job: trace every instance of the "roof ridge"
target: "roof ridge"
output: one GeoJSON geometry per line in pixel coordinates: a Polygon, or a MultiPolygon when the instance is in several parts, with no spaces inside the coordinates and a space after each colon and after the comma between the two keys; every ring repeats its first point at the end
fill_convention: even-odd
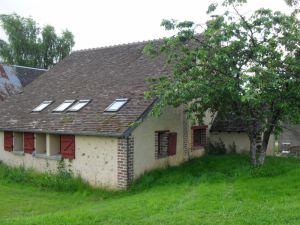
{"type": "Polygon", "coordinates": [[[126,43],[116,44],[109,45],[100,47],[91,48],[81,49],[73,51],[71,52],[74,53],[79,52],[92,51],[96,50],[112,48],[126,46],[130,46],[135,45],[142,44],[153,41],[163,41],[165,37],[160,38],[147,40],[145,40],[139,41],[126,43]]]}
{"type": "Polygon", "coordinates": [[[48,71],[48,69],[39,68],[33,67],[24,66],[16,65],[10,65],[12,66],[22,68],[28,69],[39,70],[44,71],[48,71]]]}

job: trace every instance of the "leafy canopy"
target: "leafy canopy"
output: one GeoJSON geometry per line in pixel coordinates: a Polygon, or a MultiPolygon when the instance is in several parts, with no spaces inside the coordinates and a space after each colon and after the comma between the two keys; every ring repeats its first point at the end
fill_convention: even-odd
{"type": "Polygon", "coordinates": [[[8,43],[0,39],[0,58],[6,63],[34,67],[45,68],[49,68],[60,61],[69,54],[74,44],[74,36],[70,31],[66,30],[62,32],[61,36],[58,36],[55,31],[54,27],[47,25],[41,29],[33,19],[21,17],[16,14],[6,15],[2,14],[0,17],[0,23],[5,32],[8,37],[8,43]]]}
{"type": "MultiPolygon", "coordinates": [[[[281,129],[281,121],[299,122],[300,116],[300,32],[300,27],[296,12],[289,15],[267,9],[259,9],[247,16],[241,14],[238,9],[245,1],[227,0],[222,5],[226,7],[222,14],[212,16],[210,20],[204,25],[195,24],[187,21],[183,22],[172,20],[163,20],[162,25],[168,30],[176,30],[177,34],[164,40],[163,44],[149,44],[144,50],[152,55],[163,54],[173,70],[171,75],[163,75],[159,78],[150,79],[150,90],[145,94],[147,98],[159,98],[152,112],[157,116],[166,105],[178,106],[184,105],[190,118],[196,116],[200,124],[205,112],[209,110],[213,113],[234,113],[244,119],[247,124],[248,136],[253,138],[265,132],[269,134],[281,129]],[[204,30],[198,35],[195,30],[200,26],[204,30]]],[[[218,6],[214,4],[207,9],[209,14],[214,13],[218,6]]],[[[268,143],[269,135],[264,141],[268,143]]]]}

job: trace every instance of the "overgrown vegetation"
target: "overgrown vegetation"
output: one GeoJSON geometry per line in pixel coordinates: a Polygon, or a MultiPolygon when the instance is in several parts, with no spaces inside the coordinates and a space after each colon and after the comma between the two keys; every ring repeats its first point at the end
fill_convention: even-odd
{"type": "Polygon", "coordinates": [[[220,138],[218,141],[213,142],[209,142],[205,147],[205,152],[210,155],[219,155],[232,154],[236,154],[237,152],[237,147],[235,143],[236,142],[231,143],[227,148],[225,144],[220,138]]]}
{"type": "Polygon", "coordinates": [[[32,185],[43,190],[49,190],[61,192],[68,192],[89,191],[89,192],[93,190],[89,185],[78,176],[74,176],[72,172],[65,167],[63,161],[58,162],[58,169],[57,173],[52,172],[42,173],[38,173],[33,170],[29,169],[25,169],[23,166],[17,167],[12,168],[5,165],[1,164],[0,169],[0,179],[2,183],[12,183],[27,184],[32,185]]]}
{"type": "Polygon", "coordinates": [[[298,213],[300,209],[300,194],[299,190],[300,184],[300,160],[296,158],[269,157],[264,166],[254,168],[249,165],[249,156],[231,155],[209,155],[199,159],[193,159],[177,167],[173,167],[148,172],[134,183],[127,192],[114,192],[102,190],[93,190],[83,184],[79,185],[67,175],[59,178],[51,174],[50,181],[53,185],[42,186],[48,175],[37,174],[32,171],[21,168],[11,169],[3,165],[0,166],[0,224],[54,224],[58,225],[71,224],[220,224],[298,224],[300,217],[298,213]],[[56,179],[66,180],[64,188],[56,184],[56,179]],[[78,187],[73,190],[72,185],[78,187]],[[57,189],[61,192],[52,191],[57,189]]]}
{"type": "MultiPolygon", "coordinates": [[[[198,124],[202,124],[205,113],[209,112],[226,120],[229,114],[243,121],[245,132],[249,138],[250,142],[251,162],[253,166],[258,166],[264,163],[267,148],[271,135],[280,132],[285,121],[295,124],[300,123],[300,84],[299,80],[300,66],[300,31],[299,10],[295,9],[290,14],[265,8],[258,8],[254,11],[245,12],[247,0],[224,0],[222,4],[212,3],[206,11],[210,19],[197,24],[191,21],[163,20],[161,24],[165,29],[177,33],[160,43],[151,42],[143,50],[150,55],[164,57],[167,65],[172,68],[171,73],[149,79],[150,89],[145,93],[145,97],[149,99],[158,98],[151,112],[158,117],[165,106],[184,107],[189,120],[196,120],[198,124]]],[[[298,1],[287,1],[294,6],[298,1]]]]}

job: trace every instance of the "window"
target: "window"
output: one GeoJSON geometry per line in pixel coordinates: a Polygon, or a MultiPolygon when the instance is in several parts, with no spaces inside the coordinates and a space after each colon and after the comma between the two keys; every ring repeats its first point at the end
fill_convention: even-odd
{"type": "Polygon", "coordinates": [[[34,133],[24,132],[24,136],[23,134],[24,140],[24,153],[32,154],[35,149],[34,144],[34,133]]]}
{"type": "Polygon", "coordinates": [[[171,133],[168,131],[158,131],[156,132],[155,133],[155,141],[156,143],[155,148],[156,146],[155,157],[157,158],[161,158],[169,156],[176,155],[177,137],[177,133],[171,133]]]}
{"type": "Polygon", "coordinates": [[[117,99],[110,105],[105,109],[105,111],[110,112],[115,112],[121,109],[128,101],[128,99],[126,98],[122,98],[124,99],[117,99]]]}
{"type": "Polygon", "coordinates": [[[62,112],[71,106],[75,101],[76,100],[65,100],[63,103],[53,110],[55,112],[62,112]]]}
{"type": "Polygon", "coordinates": [[[43,102],[38,106],[31,111],[35,112],[39,112],[43,110],[50,105],[53,101],[45,101],[43,102]]]}
{"type": "Polygon", "coordinates": [[[13,148],[13,152],[17,152],[21,153],[22,152],[23,154],[24,150],[24,136],[23,138],[24,134],[21,132],[14,132],[13,137],[13,144],[14,144],[13,148]]]}
{"type": "Polygon", "coordinates": [[[72,107],[68,109],[68,111],[72,111],[74,112],[78,111],[88,104],[90,101],[91,100],[79,100],[79,101],[75,103],[72,107]]]}
{"type": "Polygon", "coordinates": [[[63,158],[74,159],[75,159],[75,136],[73,135],[61,135],[60,138],[60,152],[63,158]]]}
{"type": "Polygon", "coordinates": [[[35,136],[35,150],[36,154],[46,154],[46,134],[40,133],[36,133],[35,136]]]}
{"type": "Polygon", "coordinates": [[[7,151],[13,151],[13,132],[11,132],[5,131],[4,134],[4,150],[7,151]]]}
{"type": "Polygon", "coordinates": [[[207,126],[205,125],[203,126],[193,126],[192,128],[192,132],[193,136],[192,134],[193,139],[192,144],[193,142],[193,148],[197,148],[202,147],[206,145],[206,132],[207,126]]]}

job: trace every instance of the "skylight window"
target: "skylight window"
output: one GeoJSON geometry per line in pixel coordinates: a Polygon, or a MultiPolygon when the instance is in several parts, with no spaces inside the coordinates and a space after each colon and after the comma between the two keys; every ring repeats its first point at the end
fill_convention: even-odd
{"type": "Polygon", "coordinates": [[[43,110],[50,105],[53,101],[43,101],[41,104],[32,110],[34,112],[39,112],[43,110]]]}
{"type": "Polygon", "coordinates": [[[75,101],[76,100],[65,100],[63,103],[53,110],[55,112],[62,112],[64,111],[72,105],[75,101]]]}
{"type": "Polygon", "coordinates": [[[119,110],[120,110],[120,108],[124,106],[128,101],[128,99],[126,98],[122,99],[117,99],[109,106],[105,109],[105,111],[110,112],[115,112],[119,110]]]}
{"type": "Polygon", "coordinates": [[[70,108],[67,110],[70,111],[74,112],[78,111],[88,104],[90,101],[91,100],[80,100],[77,102],[70,108]]]}

